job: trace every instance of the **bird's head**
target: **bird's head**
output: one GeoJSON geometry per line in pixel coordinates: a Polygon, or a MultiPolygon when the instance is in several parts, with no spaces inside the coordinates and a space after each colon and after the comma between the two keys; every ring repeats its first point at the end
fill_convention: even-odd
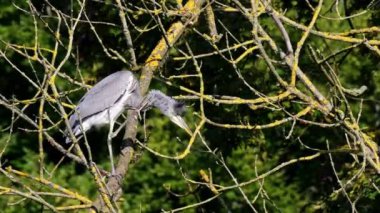
{"type": "Polygon", "coordinates": [[[187,132],[191,132],[188,126],[182,117],[182,114],[185,112],[186,108],[184,104],[185,103],[174,101],[172,104],[171,110],[169,110],[169,112],[167,115],[171,121],[183,129],[187,132]]]}
{"type": "Polygon", "coordinates": [[[175,114],[180,115],[184,115],[182,114],[186,111],[186,107],[184,103],[182,102],[176,102],[172,105],[174,105],[173,108],[175,114]]]}
{"type": "Polygon", "coordinates": [[[174,123],[178,126],[185,130],[186,132],[190,134],[191,133],[190,129],[184,120],[181,115],[183,114],[186,109],[186,108],[184,104],[185,103],[179,102],[168,96],[157,90],[153,90],[149,92],[149,93],[146,97],[142,103],[142,110],[146,110],[153,106],[157,108],[165,115],[174,123]]]}

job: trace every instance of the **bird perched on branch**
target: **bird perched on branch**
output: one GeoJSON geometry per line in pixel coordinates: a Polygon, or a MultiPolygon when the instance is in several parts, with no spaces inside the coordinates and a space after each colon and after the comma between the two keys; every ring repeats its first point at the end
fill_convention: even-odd
{"type": "MultiPolygon", "coordinates": [[[[113,174],[114,172],[114,167],[111,141],[113,136],[113,130],[115,122],[120,115],[127,109],[133,109],[139,112],[145,112],[153,107],[157,108],[174,123],[189,133],[189,128],[181,116],[185,109],[184,104],[179,102],[157,90],[152,90],[144,97],[142,97],[140,90],[139,82],[133,74],[129,71],[118,71],[108,76],[93,86],[80,100],[74,112],[69,119],[70,129],[73,134],[66,137],[66,143],[72,142],[73,136],[77,137],[82,135],[92,127],[99,126],[109,125],[109,131],[107,139],[107,143],[109,151],[112,169],[113,174]]],[[[67,133],[71,132],[67,128],[67,133]]]]}

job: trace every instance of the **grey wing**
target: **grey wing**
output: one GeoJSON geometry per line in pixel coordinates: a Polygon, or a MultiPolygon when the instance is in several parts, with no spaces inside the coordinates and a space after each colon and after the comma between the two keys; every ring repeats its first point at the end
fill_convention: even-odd
{"type": "Polygon", "coordinates": [[[70,118],[70,124],[72,128],[78,120],[78,112],[83,120],[84,119],[89,116],[99,113],[112,106],[120,97],[126,93],[132,93],[135,89],[139,87],[137,80],[131,72],[127,71],[120,71],[112,74],[108,76],[96,84],[86,93],[80,101],[76,108],[76,112],[70,118]]]}

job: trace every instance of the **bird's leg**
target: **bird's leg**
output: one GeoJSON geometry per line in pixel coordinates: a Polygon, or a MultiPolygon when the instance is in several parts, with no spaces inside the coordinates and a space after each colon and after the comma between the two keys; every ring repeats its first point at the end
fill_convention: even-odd
{"type": "MultiPolygon", "coordinates": [[[[141,112],[143,108],[144,107],[141,107],[134,110],[137,112],[138,119],[141,120],[141,112]]],[[[145,112],[145,111],[144,110],[144,112],[145,112]]]]}
{"type": "Polygon", "coordinates": [[[112,136],[114,124],[114,120],[113,122],[110,117],[110,113],[108,110],[108,114],[110,123],[109,131],[107,139],[108,150],[109,150],[110,161],[112,169],[112,173],[114,176],[115,172],[115,169],[113,159],[112,141],[112,136]]]}
{"type": "Polygon", "coordinates": [[[127,120],[126,120],[121,124],[120,125],[116,131],[112,133],[112,136],[111,137],[113,138],[117,136],[118,134],[123,128],[127,122],[127,120]]]}
{"type": "MultiPolygon", "coordinates": [[[[141,111],[139,110],[137,111],[138,119],[141,120],[142,119],[141,115],[141,111]]],[[[145,111],[144,112],[145,114],[145,111]]]]}
{"type": "Polygon", "coordinates": [[[144,133],[144,140],[148,139],[147,138],[146,129],[146,121],[145,123],[146,119],[146,111],[144,111],[143,114],[143,119],[144,133]]]}
{"type": "Polygon", "coordinates": [[[151,103],[151,102],[149,97],[147,96],[145,97],[144,97],[141,103],[140,104],[140,105],[136,111],[137,111],[139,120],[143,119],[142,118],[141,116],[141,112],[142,110],[144,114],[150,107],[151,103]]]}

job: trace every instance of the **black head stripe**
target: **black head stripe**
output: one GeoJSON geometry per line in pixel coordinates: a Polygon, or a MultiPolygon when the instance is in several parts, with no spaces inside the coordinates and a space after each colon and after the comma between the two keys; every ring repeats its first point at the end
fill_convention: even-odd
{"type": "Polygon", "coordinates": [[[177,115],[181,115],[185,112],[186,108],[185,109],[185,104],[181,102],[175,102],[174,105],[174,111],[177,115]]]}

